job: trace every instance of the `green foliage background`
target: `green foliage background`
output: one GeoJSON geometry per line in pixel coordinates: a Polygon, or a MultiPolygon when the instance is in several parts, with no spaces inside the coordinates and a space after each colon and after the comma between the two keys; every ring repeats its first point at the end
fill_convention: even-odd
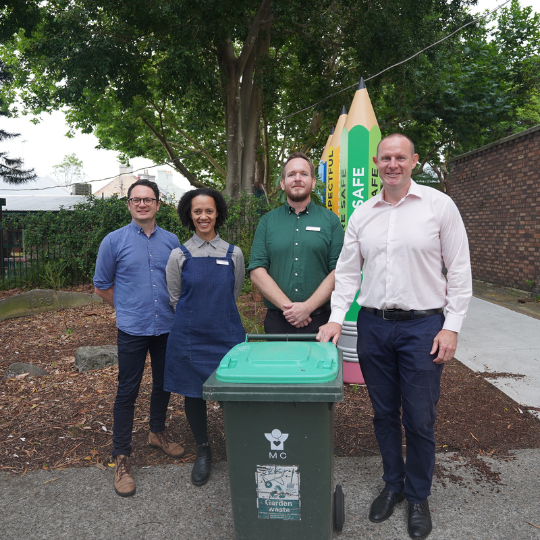
{"type": "MultiPolygon", "coordinates": [[[[131,216],[127,208],[125,199],[114,197],[104,199],[89,197],[86,202],[77,204],[73,210],[62,209],[58,212],[41,212],[33,214],[5,217],[2,224],[5,229],[24,229],[24,249],[26,258],[40,260],[42,264],[32,265],[32,271],[26,273],[21,279],[26,286],[39,285],[57,288],[74,281],[90,283],[94,273],[95,263],[100,243],[107,234],[130,223],[131,216]]],[[[242,248],[247,265],[256,228],[260,218],[269,208],[258,200],[243,193],[240,199],[228,201],[229,215],[224,227],[219,232],[223,239],[242,248]]],[[[155,219],[159,226],[177,235],[181,244],[186,241],[194,234],[181,225],[174,205],[163,202],[155,219]]],[[[10,284],[4,283],[4,288],[9,288],[10,284]]]]}

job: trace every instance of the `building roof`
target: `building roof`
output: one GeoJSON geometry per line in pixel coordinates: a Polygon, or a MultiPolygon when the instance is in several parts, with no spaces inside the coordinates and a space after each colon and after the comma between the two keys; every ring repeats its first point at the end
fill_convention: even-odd
{"type": "Polygon", "coordinates": [[[26,212],[49,211],[58,211],[62,208],[67,209],[72,209],[76,203],[84,202],[87,198],[84,196],[68,196],[53,197],[21,196],[6,196],[6,205],[3,209],[4,212],[26,212]]]}
{"type": "Polygon", "coordinates": [[[172,201],[178,201],[186,191],[172,181],[172,174],[164,171],[158,171],[158,178],[152,175],[149,175],[147,171],[138,176],[134,176],[132,172],[132,167],[121,167],[121,174],[94,193],[95,197],[109,197],[115,195],[127,197],[127,192],[130,186],[141,178],[149,179],[157,184],[160,192],[160,197],[165,200],[172,201]]]}
{"type": "Polygon", "coordinates": [[[87,199],[83,196],[71,196],[68,188],[59,185],[49,176],[37,178],[33,181],[18,185],[9,184],[0,178],[0,198],[6,198],[6,204],[3,208],[3,212],[22,212],[46,210],[49,211],[59,211],[61,207],[68,209],[81,202],[87,199]]]}
{"type": "Polygon", "coordinates": [[[68,188],[59,185],[49,176],[42,177],[38,177],[34,180],[23,184],[16,185],[7,183],[0,177],[0,197],[5,198],[13,196],[37,196],[41,197],[46,196],[69,196],[70,192],[68,188]]]}

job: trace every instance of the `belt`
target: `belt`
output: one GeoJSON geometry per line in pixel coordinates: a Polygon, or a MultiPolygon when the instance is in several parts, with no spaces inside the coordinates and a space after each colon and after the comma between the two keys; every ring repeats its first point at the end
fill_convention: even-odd
{"type": "Polygon", "coordinates": [[[391,309],[381,310],[374,308],[366,307],[362,307],[363,310],[382,318],[385,320],[408,320],[426,317],[443,313],[443,308],[427,310],[411,310],[391,309]]]}

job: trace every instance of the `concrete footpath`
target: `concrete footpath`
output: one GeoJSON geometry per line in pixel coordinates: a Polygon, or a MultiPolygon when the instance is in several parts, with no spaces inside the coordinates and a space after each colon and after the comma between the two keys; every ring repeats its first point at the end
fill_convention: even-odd
{"type": "Polygon", "coordinates": [[[531,413],[540,418],[540,320],[473,297],[460,335],[456,358],[473,370],[479,372],[505,374],[486,379],[498,388],[531,413]],[[539,410],[529,409],[531,407],[539,410]]]}
{"type": "MultiPolygon", "coordinates": [[[[122,538],[133,540],[190,540],[194,539],[233,540],[234,534],[226,462],[214,465],[211,481],[200,489],[190,484],[191,465],[143,467],[133,469],[138,492],[133,498],[119,498],[112,489],[113,470],[83,468],[60,471],[27,473],[23,477],[0,473],[0,537],[4,540],[104,540],[122,538]]],[[[430,500],[434,528],[429,540],[540,540],[540,449],[516,451],[514,460],[502,461],[486,459],[494,471],[500,472],[502,485],[495,486],[476,480],[473,470],[447,455],[436,456],[446,476],[455,475],[459,480],[435,479],[430,500]]],[[[473,297],[456,357],[474,370],[520,375],[493,378],[493,383],[525,407],[539,407],[540,391],[539,359],[540,321],[473,297]]],[[[382,487],[380,457],[336,458],[334,482],[342,485],[345,494],[346,520],[342,534],[334,533],[333,539],[407,540],[406,502],[399,504],[390,520],[380,524],[372,524],[367,517],[370,504],[382,487]]],[[[284,536],[278,540],[295,540],[284,536]]]]}

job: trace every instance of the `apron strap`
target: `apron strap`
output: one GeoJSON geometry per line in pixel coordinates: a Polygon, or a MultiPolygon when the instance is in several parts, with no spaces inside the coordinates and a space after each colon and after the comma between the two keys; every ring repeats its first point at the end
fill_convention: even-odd
{"type": "Polygon", "coordinates": [[[226,258],[230,260],[232,260],[232,256],[235,246],[232,244],[230,244],[228,249],[227,251],[226,258]]]}
{"type": "Polygon", "coordinates": [[[184,254],[184,255],[187,261],[188,260],[192,258],[192,256],[191,254],[184,245],[180,245],[180,248],[184,254]]]}

